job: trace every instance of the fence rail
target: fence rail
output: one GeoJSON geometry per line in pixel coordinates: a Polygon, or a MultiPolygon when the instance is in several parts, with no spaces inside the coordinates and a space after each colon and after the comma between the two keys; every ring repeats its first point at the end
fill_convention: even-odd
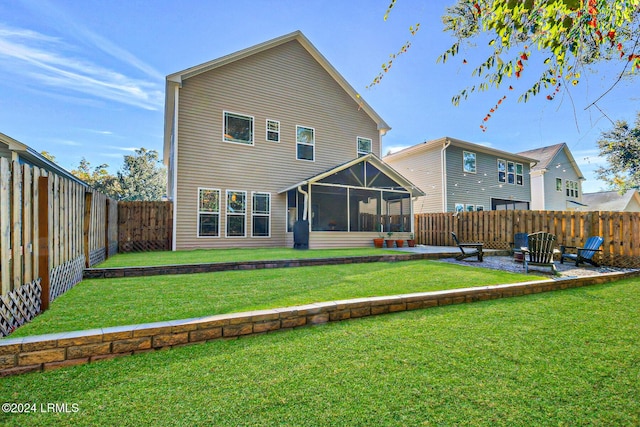
{"type": "Polygon", "coordinates": [[[415,218],[416,243],[438,246],[454,246],[451,232],[455,232],[462,241],[482,241],[488,249],[506,249],[511,248],[515,233],[530,233],[540,231],[546,231],[556,235],[558,243],[567,246],[582,246],[588,237],[596,235],[604,238],[602,252],[596,255],[600,262],[606,265],[620,267],[640,268],[640,212],[614,212],[538,211],[511,210],[505,211],[464,212],[456,214],[448,213],[418,214],[415,218]]]}

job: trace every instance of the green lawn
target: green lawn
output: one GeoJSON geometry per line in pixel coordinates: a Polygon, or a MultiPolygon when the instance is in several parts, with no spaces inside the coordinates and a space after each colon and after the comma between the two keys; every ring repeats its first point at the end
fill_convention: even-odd
{"type": "Polygon", "coordinates": [[[37,405],[36,413],[17,415],[0,413],[0,425],[41,426],[153,425],[172,426],[391,426],[445,425],[492,426],[640,426],[640,291],[640,279],[629,279],[615,283],[471,304],[441,307],[340,322],[229,341],[223,340],[64,369],[1,379],[0,398],[1,402],[31,402],[37,405]],[[39,406],[51,402],[77,404],[78,413],[42,413],[39,406]]]}
{"type": "Polygon", "coordinates": [[[325,249],[299,250],[284,248],[226,249],[203,249],[176,251],[122,253],[114,256],[95,267],[102,267],[153,266],[179,264],[191,264],[221,262],[270,260],[289,259],[321,258],[391,254],[398,254],[402,252],[371,247],[367,248],[325,249]]]}
{"type": "Polygon", "coordinates": [[[364,297],[379,296],[528,281],[536,279],[531,276],[473,267],[468,267],[434,261],[412,261],[390,263],[380,262],[376,263],[222,272],[200,274],[85,280],[53,302],[50,309],[13,333],[12,337],[189,318],[259,309],[274,308],[318,302],[364,297]]]}

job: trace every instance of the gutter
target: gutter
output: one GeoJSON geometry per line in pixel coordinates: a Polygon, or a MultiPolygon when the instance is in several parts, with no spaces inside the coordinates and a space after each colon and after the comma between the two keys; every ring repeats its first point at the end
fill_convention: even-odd
{"type": "Polygon", "coordinates": [[[451,143],[450,139],[446,139],[442,149],[441,149],[442,183],[442,192],[443,208],[443,212],[447,212],[447,187],[446,182],[447,184],[446,161],[446,150],[451,143]]]}

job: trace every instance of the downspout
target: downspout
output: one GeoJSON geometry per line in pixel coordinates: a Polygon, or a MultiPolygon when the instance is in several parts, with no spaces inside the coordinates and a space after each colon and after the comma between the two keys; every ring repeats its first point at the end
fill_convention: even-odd
{"type": "Polygon", "coordinates": [[[441,151],[442,181],[442,192],[443,208],[443,212],[447,212],[447,187],[446,182],[447,184],[446,160],[446,150],[451,143],[452,142],[447,139],[441,151]]]}
{"type": "Polygon", "coordinates": [[[178,125],[179,85],[174,85],[174,101],[173,124],[172,136],[173,164],[173,192],[172,196],[173,202],[173,219],[172,242],[172,251],[176,251],[177,244],[176,240],[177,240],[177,189],[178,182],[177,181],[178,176],[177,172],[178,166],[178,125]]]}
{"type": "Polygon", "coordinates": [[[308,210],[308,193],[302,189],[302,185],[299,185],[297,189],[298,191],[304,195],[304,199],[303,216],[303,220],[307,220],[308,210]]]}

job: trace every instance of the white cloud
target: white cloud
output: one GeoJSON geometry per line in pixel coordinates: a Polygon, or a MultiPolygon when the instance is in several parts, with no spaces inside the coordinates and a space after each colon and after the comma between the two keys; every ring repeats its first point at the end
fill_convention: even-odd
{"type": "Polygon", "coordinates": [[[115,150],[131,152],[136,152],[134,151],[140,148],[138,147],[126,147],[112,146],[108,146],[104,148],[106,148],[115,150]]]}
{"type": "Polygon", "coordinates": [[[59,39],[29,30],[10,28],[0,25],[0,67],[9,73],[16,73],[29,80],[27,83],[39,83],[62,92],[69,91],[79,92],[96,97],[130,105],[149,110],[157,110],[162,107],[164,100],[163,88],[155,72],[151,80],[135,78],[101,66],[91,61],[75,57],[67,54],[69,47],[59,39]]]}

